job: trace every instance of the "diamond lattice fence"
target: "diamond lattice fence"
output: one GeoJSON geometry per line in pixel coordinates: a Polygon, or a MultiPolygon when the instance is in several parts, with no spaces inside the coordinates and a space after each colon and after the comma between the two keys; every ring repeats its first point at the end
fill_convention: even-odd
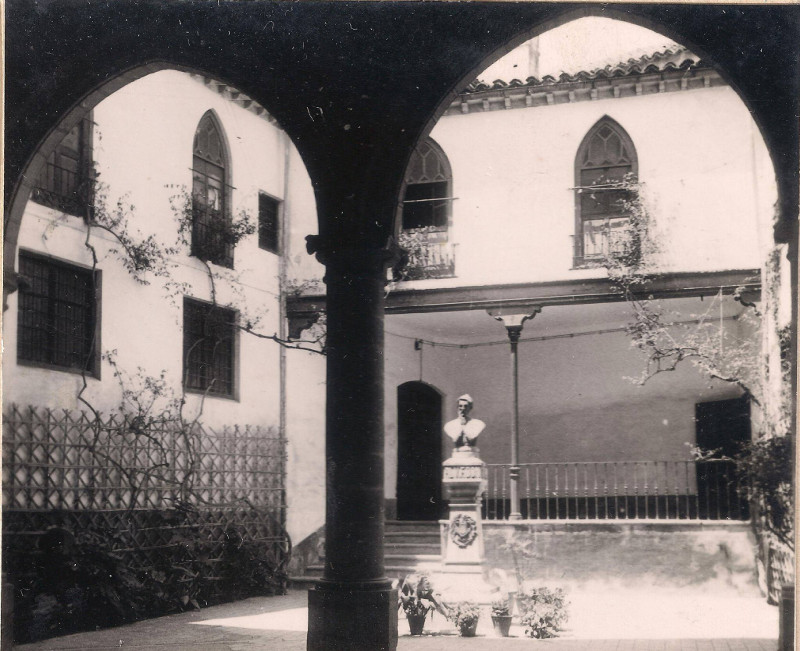
{"type": "MultiPolygon", "coordinates": [[[[95,532],[111,554],[138,576],[152,576],[155,568],[188,567],[204,585],[199,593],[205,603],[221,601],[236,593],[229,584],[233,551],[248,550],[250,563],[255,562],[280,584],[288,561],[289,543],[285,530],[285,442],[274,427],[227,427],[217,432],[197,424],[182,427],[173,422],[146,424],[114,415],[96,417],[83,412],[11,405],[5,410],[3,428],[3,528],[4,570],[13,584],[30,589],[34,571],[40,571],[52,550],[42,548],[43,535],[56,529],[68,531],[77,541],[84,532],[95,532]]],[[[18,590],[18,606],[30,603],[35,611],[42,600],[18,590]]]]}

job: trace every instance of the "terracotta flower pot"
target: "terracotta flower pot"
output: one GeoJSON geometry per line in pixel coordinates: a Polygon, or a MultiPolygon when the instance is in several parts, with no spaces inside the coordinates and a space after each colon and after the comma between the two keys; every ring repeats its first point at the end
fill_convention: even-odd
{"type": "Polygon", "coordinates": [[[497,636],[508,637],[512,620],[512,615],[492,615],[494,631],[497,636]]]}
{"type": "Polygon", "coordinates": [[[476,618],[472,623],[464,625],[459,628],[459,632],[460,636],[465,637],[475,637],[476,633],[478,621],[476,618]]]}
{"type": "Polygon", "coordinates": [[[426,612],[421,614],[407,614],[407,619],[409,626],[411,636],[418,635],[422,635],[426,617],[426,612]]]}

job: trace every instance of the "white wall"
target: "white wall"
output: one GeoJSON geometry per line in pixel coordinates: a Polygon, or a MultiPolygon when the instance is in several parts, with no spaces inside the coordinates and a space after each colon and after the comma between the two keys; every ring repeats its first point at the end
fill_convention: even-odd
{"type": "MultiPolygon", "coordinates": [[[[244,210],[257,222],[259,191],[284,201],[286,221],[314,219],[314,201],[310,181],[299,156],[279,127],[229,101],[197,79],[176,71],[162,71],[137,80],[110,96],[95,108],[94,158],[102,187],[107,188],[109,207],[121,198],[126,206],[132,206],[129,227],[138,240],[154,233],[162,247],[176,247],[178,220],[169,198],[191,190],[193,137],[199,121],[208,109],[217,113],[230,154],[231,211],[234,217],[244,210]]],[[[173,396],[181,395],[183,294],[206,301],[211,299],[211,284],[204,265],[181,244],[178,253],[168,257],[172,282],[188,284],[183,288],[167,287],[162,279],[148,273],[148,286],[134,281],[111,250],[117,246],[110,235],[95,229],[90,240],[100,256],[97,267],[102,275],[100,352],[114,351],[127,388],[139,386],[134,375],[159,376],[163,370],[173,396]]],[[[236,365],[236,399],[208,396],[187,393],[186,415],[192,416],[202,409],[202,422],[212,428],[227,425],[256,425],[278,428],[280,423],[279,345],[239,332],[236,365]]],[[[259,318],[257,330],[268,335],[279,333],[279,257],[258,247],[257,233],[244,238],[236,247],[234,271],[215,266],[217,302],[237,308],[243,318],[259,318]]],[[[4,320],[4,402],[73,409],[83,408],[77,398],[82,382],[80,374],[16,364],[18,294],[11,294],[4,320]]],[[[19,248],[42,253],[91,268],[91,253],[84,243],[86,228],[82,220],[29,201],[19,235],[19,248]]],[[[289,533],[296,540],[295,514],[300,520],[300,532],[320,526],[324,518],[324,490],[312,501],[301,477],[308,472],[324,486],[324,461],[305,450],[305,423],[287,420],[289,446],[288,471],[289,533]]],[[[102,361],[99,378],[89,377],[84,397],[98,409],[108,412],[118,407],[121,391],[110,364],[102,361]]],[[[324,415],[324,399],[313,406],[324,415]]]]}
{"type": "Polygon", "coordinates": [[[590,128],[605,114],[618,122],[630,135],[638,153],[639,176],[662,249],[660,268],[665,271],[703,271],[760,267],[768,240],[775,193],[774,176],[767,151],[746,108],[730,88],[718,87],[632,97],[446,116],[437,123],[431,135],[449,157],[453,174],[453,226],[450,240],[456,243],[456,279],[415,281],[406,286],[463,285],[560,280],[604,275],[603,269],[572,269],[575,202],[574,162],[579,145],[590,128]]]}
{"type": "MultiPolygon", "coordinates": [[[[131,232],[142,239],[154,233],[163,247],[177,246],[178,217],[170,205],[170,197],[191,189],[192,145],[196,126],[207,109],[216,111],[230,149],[233,215],[245,210],[256,220],[258,190],[283,197],[284,147],[279,129],[259,117],[235,105],[182,72],[163,71],[135,81],[100,103],[95,110],[94,158],[101,183],[108,193],[107,205],[113,209],[118,198],[130,207],[128,221],[131,232]]],[[[211,300],[211,285],[203,263],[189,256],[185,246],[169,260],[172,281],[188,284],[186,292],[165,287],[163,280],[148,273],[148,285],[139,284],[130,276],[112,250],[119,246],[110,235],[94,228],[91,241],[98,253],[98,268],[102,274],[100,351],[117,351],[118,367],[131,376],[140,368],[143,375],[157,376],[164,370],[172,391],[180,395],[182,359],[182,298],[184,294],[198,299],[211,300]]],[[[212,427],[237,423],[278,427],[279,411],[278,346],[241,333],[238,337],[237,400],[208,396],[202,406],[204,422],[212,427]]],[[[217,300],[261,320],[261,330],[270,334],[278,331],[278,256],[258,248],[257,235],[250,235],[235,247],[235,270],[218,268],[217,300]]],[[[4,359],[5,401],[80,409],[76,396],[82,379],[73,373],[16,365],[17,293],[11,299],[4,329],[6,353],[4,359]]],[[[84,243],[86,228],[83,221],[29,201],[19,237],[19,247],[46,254],[91,267],[91,253],[84,243]]],[[[99,379],[90,378],[85,397],[98,408],[108,411],[119,403],[119,386],[108,363],[102,362],[99,379]]],[[[188,394],[187,414],[199,409],[201,396],[188,394]]]]}
{"type": "Polygon", "coordinates": [[[325,524],[325,489],[326,483],[325,438],[326,371],[325,356],[301,351],[287,351],[287,429],[288,433],[287,528],[295,545],[325,524]]]}

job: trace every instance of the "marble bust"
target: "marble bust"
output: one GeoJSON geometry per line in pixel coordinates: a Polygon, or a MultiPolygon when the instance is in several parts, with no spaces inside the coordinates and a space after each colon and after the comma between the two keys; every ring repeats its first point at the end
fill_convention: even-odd
{"type": "Polygon", "coordinates": [[[465,394],[458,398],[458,417],[448,422],[444,426],[444,430],[448,437],[453,441],[455,448],[468,447],[474,447],[478,437],[485,428],[485,423],[477,419],[471,418],[469,414],[473,406],[473,400],[469,394],[465,394]]]}

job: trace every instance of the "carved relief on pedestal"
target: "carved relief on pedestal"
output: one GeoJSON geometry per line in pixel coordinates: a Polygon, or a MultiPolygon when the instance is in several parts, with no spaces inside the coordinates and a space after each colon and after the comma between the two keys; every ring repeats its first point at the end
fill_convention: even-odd
{"type": "Polygon", "coordinates": [[[477,536],[477,523],[475,519],[468,515],[464,514],[459,514],[454,518],[450,524],[450,536],[453,542],[460,548],[465,548],[471,545],[475,540],[477,536]]]}

